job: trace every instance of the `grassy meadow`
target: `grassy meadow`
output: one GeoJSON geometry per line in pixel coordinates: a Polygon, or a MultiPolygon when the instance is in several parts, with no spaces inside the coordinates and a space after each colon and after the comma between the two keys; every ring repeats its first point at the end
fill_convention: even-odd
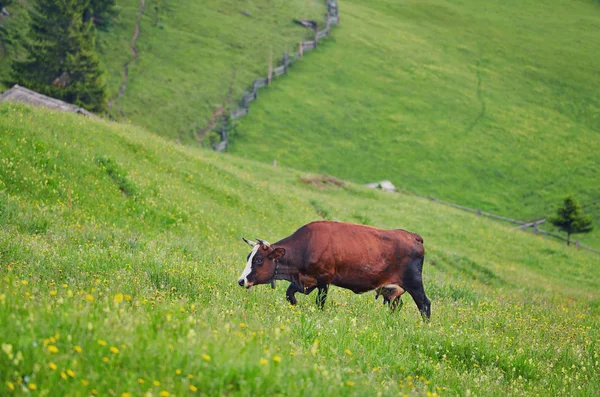
{"type": "MultiPolygon", "coordinates": [[[[172,139],[179,139],[187,143],[197,141],[197,132],[206,128],[212,119],[212,114],[220,107],[225,106],[228,93],[231,87],[233,102],[237,101],[254,79],[266,75],[270,58],[278,62],[286,48],[296,48],[299,41],[308,36],[310,31],[293,23],[293,18],[308,18],[323,22],[326,8],[322,0],[305,0],[258,2],[235,0],[219,0],[176,2],[168,0],[147,0],[142,18],[137,46],[138,58],[129,65],[129,80],[124,96],[115,103],[109,112],[115,119],[125,119],[172,139]]],[[[116,23],[108,32],[100,32],[98,44],[107,72],[109,98],[116,97],[123,80],[123,64],[131,58],[130,46],[141,2],[132,0],[118,0],[120,14],[116,23]]]]}
{"type": "MultiPolygon", "coordinates": [[[[548,217],[567,194],[572,194],[594,218],[596,231],[573,237],[596,249],[600,248],[599,156],[600,104],[599,53],[600,4],[593,0],[546,0],[541,3],[510,1],[443,0],[388,2],[380,0],[340,0],[341,25],[332,30],[333,36],[292,67],[293,72],[260,91],[260,100],[251,104],[251,114],[240,120],[232,134],[231,154],[269,163],[277,163],[300,170],[330,174],[359,183],[388,179],[401,189],[528,221],[548,217]]],[[[109,111],[111,118],[140,125],[167,138],[192,144],[211,122],[213,113],[225,105],[230,87],[234,104],[254,79],[265,75],[270,58],[277,62],[285,48],[295,49],[298,42],[312,33],[291,22],[293,18],[308,18],[323,22],[325,3],[321,0],[265,1],[217,0],[182,2],[150,0],[145,1],[137,44],[138,58],[130,64],[127,90],[109,111]]],[[[142,1],[118,0],[119,13],[109,30],[98,32],[97,42],[111,99],[116,97],[123,80],[123,64],[131,59],[131,41],[142,1]]],[[[11,16],[3,19],[7,26],[26,26],[25,0],[10,5],[11,16]]],[[[0,80],[8,75],[8,56],[0,57],[0,80]]]]}
{"type": "Polygon", "coordinates": [[[301,180],[312,175],[172,143],[139,128],[11,104],[0,104],[0,394],[155,396],[192,395],[403,395],[416,396],[455,395],[492,396],[521,395],[592,396],[600,389],[600,309],[598,257],[406,194],[385,194],[354,185],[319,187],[301,180]],[[319,217],[415,231],[424,236],[426,251],[424,284],[432,305],[432,321],[423,323],[413,302],[407,295],[403,309],[391,315],[371,293],[359,295],[334,287],[324,310],[317,310],[313,296],[301,296],[295,308],[285,302],[285,282],[279,282],[276,290],[262,285],[247,291],[236,284],[249,250],[240,237],[259,237],[274,242],[319,217]]]}
{"type": "Polygon", "coordinates": [[[230,148],[232,154],[270,163],[275,159],[279,164],[307,171],[324,173],[361,183],[388,179],[401,189],[524,220],[547,218],[566,195],[572,193],[594,219],[597,229],[593,234],[575,236],[583,242],[600,249],[600,155],[600,80],[597,66],[600,61],[600,3],[592,0],[527,2],[519,1],[491,1],[407,0],[403,2],[340,0],[341,23],[333,32],[333,36],[294,67],[292,72],[262,92],[260,100],[251,104],[250,115],[239,120],[230,148]]]}
{"type": "MultiPolygon", "coordinates": [[[[189,143],[198,141],[197,133],[208,126],[215,111],[225,105],[228,92],[232,88],[232,102],[237,101],[254,79],[266,75],[270,59],[277,63],[286,49],[296,49],[300,41],[311,36],[312,32],[293,23],[293,18],[309,18],[323,23],[327,9],[323,0],[260,1],[252,2],[241,0],[212,0],[176,2],[168,0],[146,0],[140,22],[140,33],[136,44],[138,58],[130,63],[127,88],[123,97],[114,103],[108,113],[115,119],[133,122],[169,138],[189,143]]],[[[109,99],[116,98],[123,81],[124,63],[132,59],[131,43],[142,2],[138,0],[116,0],[117,14],[107,31],[98,31],[96,44],[105,73],[109,99]]],[[[5,19],[8,25],[27,25],[26,8],[31,1],[23,0],[10,5],[9,10],[14,16],[5,19]]],[[[0,53],[0,91],[7,88],[1,81],[9,76],[10,60],[19,54],[4,54],[0,53]]]]}

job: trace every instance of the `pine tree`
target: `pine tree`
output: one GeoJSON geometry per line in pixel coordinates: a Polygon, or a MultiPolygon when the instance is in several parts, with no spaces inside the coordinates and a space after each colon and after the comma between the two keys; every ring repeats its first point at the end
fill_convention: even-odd
{"type": "Polygon", "coordinates": [[[0,0],[0,12],[1,12],[3,8],[8,6],[14,1],[12,0],[0,0]]]}
{"type": "Polygon", "coordinates": [[[97,55],[95,51],[95,29],[91,20],[83,21],[83,14],[89,3],[85,0],[36,0],[31,16],[31,24],[28,42],[25,46],[28,55],[24,60],[13,62],[13,72],[14,82],[36,91],[83,107],[92,111],[102,111],[106,105],[106,89],[104,85],[97,55]]]}
{"type": "Polygon", "coordinates": [[[10,15],[6,9],[5,11],[5,7],[9,6],[13,1],[14,0],[0,0],[0,55],[3,55],[4,50],[4,40],[7,35],[8,37],[8,33],[5,27],[3,27],[2,21],[3,17],[10,15]]]}
{"type": "Polygon", "coordinates": [[[567,233],[567,242],[570,246],[570,238],[571,234],[583,233],[587,233],[593,230],[592,220],[590,216],[586,215],[581,212],[581,207],[577,201],[571,196],[569,196],[564,199],[563,205],[557,208],[556,215],[550,218],[550,222],[561,230],[567,233]]]}
{"type": "Polygon", "coordinates": [[[89,0],[88,5],[85,10],[83,16],[84,22],[91,20],[97,28],[101,29],[106,29],[110,24],[112,19],[117,15],[117,11],[115,7],[115,0],[89,0]]]}

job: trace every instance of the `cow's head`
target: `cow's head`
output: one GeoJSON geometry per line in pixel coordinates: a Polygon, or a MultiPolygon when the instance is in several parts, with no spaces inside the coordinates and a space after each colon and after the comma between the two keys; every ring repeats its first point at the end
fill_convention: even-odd
{"type": "Polygon", "coordinates": [[[253,247],[247,258],[247,263],[245,268],[238,281],[239,285],[248,288],[254,285],[270,283],[272,282],[275,274],[276,260],[285,255],[285,248],[274,247],[264,240],[257,239],[258,242],[253,242],[243,238],[245,242],[253,247]]]}

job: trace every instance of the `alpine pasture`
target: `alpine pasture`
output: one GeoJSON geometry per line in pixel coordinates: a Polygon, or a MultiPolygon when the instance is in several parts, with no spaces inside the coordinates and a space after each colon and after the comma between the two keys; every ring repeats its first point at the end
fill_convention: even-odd
{"type": "MultiPolygon", "coordinates": [[[[310,36],[311,32],[292,22],[294,18],[308,18],[323,22],[327,8],[321,0],[303,0],[262,2],[208,0],[179,2],[154,0],[146,1],[139,25],[140,33],[136,44],[137,58],[129,64],[129,77],[125,94],[113,104],[109,112],[115,119],[128,120],[169,138],[189,142],[197,142],[199,133],[211,122],[213,113],[226,106],[228,93],[231,89],[231,103],[237,101],[249,83],[258,76],[266,74],[270,59],[275,63],[280,60],[284,50],[295,48],[302,39],[310,36]]],[[[108,87],[111,99],[117,97],[123,78],[123,64],[132,58],[130,46],[141,5],[139,0],[119,0],[120,16],[112,29],[99,33],[98,46],[107,70],[108,87]]]]}
{"type": "Polygon", "coordinates": [[[0,394],[153,396],[190,395],[521,395],[595,395],[600,388],[598,345],[600,341],[598,256],[581,251],[406,194],[386,194],[351,184],[319,188],[300,180],[312,175],[172,143],[140,128],[11,104],[0,104],[0,394]],[[273,242],[319,216],[389,228],[404,228],[423,235],[426,251],[423,283],[432,302],[432,322],[424,323],[408,295],[401,311],[391,314],[371,293],[356,295],[333,286],[324,311],[317,309],[313,296],[300,296],[297,307],[286,304],[284,283],[245,290],[236,284],[249,250],[240,237],[263,238],[273,242]]]}
{"type": "MultiPolygon", "coordinates": [[[[341,0],[339,6],[341,21],[330,38],[294,67],[290,74],[262,92],[259,100],[250,105],[250,114],[238,121],[229,151],[239,156],[309,171],[328,174],[362,183],[389,179],[399,188],[515,219],[531,221],[549,217],[567,194],[573,194],[594,218],[595,225],[600,225],[600,174],[600,79],[597,66],[600,61],[600,3],[591,0],[528,2],[519,1],[437,0],[425,1],[341,0]]],[[[587,245],[600,248],[599,227],[595,232],[575,237],[587,245]]]]}

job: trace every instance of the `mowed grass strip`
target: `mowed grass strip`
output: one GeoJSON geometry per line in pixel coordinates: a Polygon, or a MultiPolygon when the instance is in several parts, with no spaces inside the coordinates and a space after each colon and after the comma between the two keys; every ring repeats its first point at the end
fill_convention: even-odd
{"type": "Polygon", "coordinates": [[[180,395],[191,392],[206,395],[375,395],[465,395],[469,392],[479,395],[592,395],[600,388],[598,354],[600,301],[597,257],[408,195],[383,194],[353,185],[320,189],[300,181],[311,176],[287,169],[179,146],[138,128],[4,103],[0,107],[0,365],[0,394],[31,392],[53,395],[180,395]],[[300,297],[297,307],[288,306],[283,295],[288,283],[280,282],[276,290],[264,285],[247,291],[236,285],[249,249],[239,237],[259,237],[275,242],[308,221],[320,219],[317,211],[324,217],[419,232],[424,238],[426,247],[425,288],[432,301],[432,322],[423,323],[410,296],[400,312],[392,314],[369,294],[359,295],[333,287],[324,312],[316,308],[314,296],[300,297]]]}
{"type": "MultiPolygon", "coordinates": [[[[550,216],[566,194],[573,194],[600,227],[599,184],[600,81],[596,66],[600,60],[600,41],[595,37],[600,25],[600,6],[594,1],[496,2],[463,1],[459,3],[443,0],[390,2],[345,0],[340,2],[341,25],[333,31],[333,37],[293,67],[293,71],[261,94],[261,99],[251,105],[250,115],[238,121],[229,151],[236,155],[309,171],[328,174],[362,183],[389,179],[399,188],[518,219],[535,220],[550,216]]],[[[575,237],[594,247],[600,247],[600,232],[575,237]]]]}

